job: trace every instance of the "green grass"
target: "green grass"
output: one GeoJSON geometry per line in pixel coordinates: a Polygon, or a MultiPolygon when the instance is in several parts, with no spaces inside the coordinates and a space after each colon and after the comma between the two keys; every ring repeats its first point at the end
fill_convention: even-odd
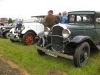
{"type": "Polygon", "coordinates": [[[86,66],[79,68],[74,67],[74,64],[72,60],[64,59],[66,58],[60,58],[62,57],[55,58],[51,56],[46,55],[42,56],[41,56],[38,54],[36,49],[34,45],[26,46],[25,46],[20,42],[13,43],[9,41],[11,40],[8,39],[0,38],[0,54],[2,54],[6,57],[10,59],[14,62],[20,65],[21,66],[22,66],[29,72],[33,75],[46,75],[46,72],[50,70],[59,70],[63,72],[65,72],[69,75],[100,75],[100,52],[91,53],[93,54],[91,55],[89,60],[86,66]]]}

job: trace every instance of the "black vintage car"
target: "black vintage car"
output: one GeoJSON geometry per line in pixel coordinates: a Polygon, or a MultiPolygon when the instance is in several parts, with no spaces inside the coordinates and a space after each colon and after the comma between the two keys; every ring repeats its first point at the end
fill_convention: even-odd
{"type": "Polygon", "coordinates": [[[7,26],[3,25],[1,26],[0,27],[0,35],[4,37],[4,38],[8,38],[8,36],[10,29],[11,29],[15,26],[11,25],[5,25],[7,26]]]}
{"type": "Polygon", "coordinates": [[[90,55],[90,51],[93,50],[99,50],[100,48],[100,44],[99,46],[100,42],[100,12],[92,11],[72,11],[74,12],[69,12],[68,15],[68,24],[57,24],[53,26],[51,30],[47,27],[44,29],[44,33],[40,35],[40,38],[36,47],[39,54],[42,55],[46,54],[48,55],[55,56],[59,56],[70,59],[74,60],[74,65],[77,67],[81,67],[85,65],[86,65],[90,55]]]}

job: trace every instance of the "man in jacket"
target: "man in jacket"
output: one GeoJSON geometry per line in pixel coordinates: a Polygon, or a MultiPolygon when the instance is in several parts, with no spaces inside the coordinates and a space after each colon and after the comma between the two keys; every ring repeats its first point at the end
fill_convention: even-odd
{"type": "Polygon", "coordinates": [[[63,16],[61,22],[63,24],[69,23],[68,22],[68,16],[65,14],[67,14],[65,10],[62,14],[63,16]]]}
{"type": "Polygon", "coordinates": [[[54,24],[55,26],[56,18],[53,14],[53,10],[49,10],[48,13],[48,14],[44,19],[42,22],[43,23],[45,27],[49,27],[51,29],[54,24]]]}

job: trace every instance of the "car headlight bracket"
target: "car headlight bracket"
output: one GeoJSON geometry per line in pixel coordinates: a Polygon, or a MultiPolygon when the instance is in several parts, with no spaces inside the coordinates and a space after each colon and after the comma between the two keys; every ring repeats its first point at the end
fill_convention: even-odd
{"type": "Polygon", "coordinates": [[[44,34],[47,36],[49,34],[50,28],[46,27],[44,29],[44,34]]]}

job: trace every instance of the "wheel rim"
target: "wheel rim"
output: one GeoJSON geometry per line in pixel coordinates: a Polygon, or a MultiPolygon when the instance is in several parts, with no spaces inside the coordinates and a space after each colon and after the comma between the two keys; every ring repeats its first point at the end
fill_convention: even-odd
{"type": "Polygon", "coordinates": [[[25,39],[27,45],[33,44],[35,38],[34,37],[32,34],[28,34],[25,39]]]}
{"type": "Polygon", "coordinates": [[[84,47],[82,50],[82,51],[80,55],[80,63],[81,65],[87,62],[87,61],[89,57],[88,52],[89,54],[88,50],[88,47],[84,47]]]}

